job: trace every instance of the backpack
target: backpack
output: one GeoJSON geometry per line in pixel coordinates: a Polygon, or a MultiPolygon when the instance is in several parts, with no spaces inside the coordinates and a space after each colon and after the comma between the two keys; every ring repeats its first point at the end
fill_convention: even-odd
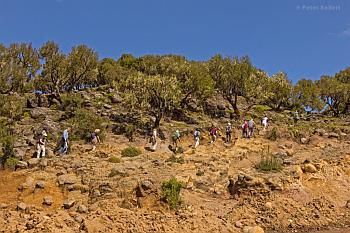
{"type": "Polygon", "coordinates": [[[226,132],[229,133],[233,132],[232,131],[232,126],[227,126],[226,128],[226,132]]]}
{"type": "Polygon", "coordinates": [[[200,133],[197,129],[194,133],[194,137],[196,138],[200,136],[200,133]]]}
{"type": "Polygon", "coordinates": [[[210,132],[210,135],[214,136],[215,134],[216,136],[217,130],[216,128],[212,128],[210,132]]]}
{"type": "Polygon", "coordinates": [[[248,122],[246,122],[242,125],[243,129],[247,129],[248,127],[248,122]]]}

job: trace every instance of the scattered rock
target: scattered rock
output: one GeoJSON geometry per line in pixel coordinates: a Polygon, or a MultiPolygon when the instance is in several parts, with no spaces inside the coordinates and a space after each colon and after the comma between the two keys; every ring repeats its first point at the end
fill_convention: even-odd
{"type": "Polygon", "coordinates": [[[59,185],[69,185],[73,184],[78,183],[78,180],[76,176],[72,174],[65,174],[67,175],[62,175],[57,178],[58,180],[59,185]]]}
{"type": "Polygon", "coordinates": [[[304,165],[303,170],[304,172],[309,173],[316,173],[317,171],[316,167],[312,164],[310,163],[308,163],[304,165]]]}
{"type": "Polygon", "coordinates": [[[51,196],[47,196],[43,198],[43,204],[50,206],[53,204],[53,198],[51,196]]]}
{"type": "Polygon", "coordinates": [[[39,181],[37,182],[35,187],[37,188],[44,189],[45,185],[46,184],[42,181],[39,181]]]}
{"type": "Polygon", "coordinates": [[[4,209],[8,208],[8,205],[4,203],[0,203],[0,209],[4,209]]]}
{"type": "Polygon", "coordinates": [[[35,119],[42,118],[46,118],[46,115],[45,110],[44,112],[42,108],[35,108],[31,110],[30,113],[31,118],[35,119]]]}
{"type": "Polygon", "coordinates": [[[63,206],[65,209],[69,209],[74,206],[75,202],[74,200],[70,199],[66,199],[65,201],[64,199],[63,206]]]}
{"type": "Polygon", "coordinates": [[[112,106],[108,104],[105,104],[102,106],[106,109],[111,109],[112,107],[112,106]]]}
{"type": "Polygon", "coordinates": [[[29,169],[30,168],[32,168],[38,165],[40,161],[40,159],[38,158],[32,158],[27,161],[29,169]]]}
{"type": "Polygon", "coordinates": [[[82,205],[78,205],[77,210],[78,213],[88,213],[88,207],[85,207],[87,206],[80,204],[82,205]]]}
{"type": "Polygon", "coordinates": [[[236,221],[235,224],[236,227],[239,228],[243,228],[244,225],[243,225],[241,221],[236,221]]]}
{"type": "Polygon", "coordinates": [[[316,129],[314,133],[319,135],[320,136],[324,136],[326,134],[326,130],[322,129],[316,129]]]}
{"type": "Polygon", "coordinates": [[[149,180],[145,180],[141,182],[141,186],[145,191],[153,189],[154,187],[153,183],[149,180]]]}
{"type": "Polygon", "coordinates": [[[301,138],[300,141],[302,144],[307,144],[308,143],[308,139],[306,138],[301,138]]]}
{"type": "Polygon", "coordinates": [[[110,97],[111,102],[114,104],[122,103],[122,99],[118,94],[114,94],[114,95],[110,97]]]}
{"type": "Polygon", "coordinates": [[[273,204],[270,202],[266,202],[265,204],[265,208],[269,210],[273,209],[273,204]]]}
{"type": "Polygon", "coordinates": [[[332,132],[330,133],[329,133],[328,137],[331,138],[337,138],[338,139],[340,137],[339,134],[332,132]]]}
{"type": "Polygon", "coordinates": [[[243,233],[264,233],[264,231],[261,227],[257,226],[251,227],[252,226],[247,226],[243,228],[243,233]]]}
{"type": "Polygon", "coordinates": [[[346,207],[350,209],[350,200],[348,200],[346,204],[346,207]]]}
{"type": "Polygon", "coordinates": [[[16,210],[19,211],[25,211],[27,209],[27,205],[25,203],[21,202],[19,203],[18,204],[16,210]]]}
{"type": "Polygon", "coordinates": [[[28,168],[28,163],[24,161],[19,161],[16,165],[16,169],[24,169],[28,168]]]}

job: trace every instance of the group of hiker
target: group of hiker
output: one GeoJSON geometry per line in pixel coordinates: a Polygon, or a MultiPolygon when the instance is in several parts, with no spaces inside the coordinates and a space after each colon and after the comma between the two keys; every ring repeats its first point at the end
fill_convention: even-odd
{"type": "MultiPolygon", "coordinates": [[[[250,139],[253,135],[255,127],[255,123],[252,117],[250,120],[245,120],[241,126],[242,132],[242,138],[250,139]]],[[[211,144],[216,142],[218,137],[220,133],[220,128],[213,123],[209,129],[210,142],[211,144]]],[[[157,145],[157,130],[155,127],[150,135],[149,143],[151,143],[150,149],[155,152],[157,145]]],[[[173,150],[177,151],[181,137],[180,132],[177,128],[172,135],[173,145],[173,150]]],[[[226,127],[225,130],[226,135],[225,139],[225,143],[231,143],[232,139],[233,128],[231,123],[229,122],[226,127]]],[[[201,134],[201,129],[196,127],[193,133],[194,142],[193,147],[194,149],[198,147],[200,142],[201,134]]],[[[268,124],[268,118],[266,115],[262,118],[261,123],[263,127],[263,131],[267,130],[268,124]]]]}
{"type": "MultiPolygon", "coordinates": [[[[47,136],[47,131],[48,130],[44,129],[36,136],[37,144],[37,151],[36,156],[37,158],[41,158],[46,156],[46,149],[45,145],[46,145],[48,134],[47,136]]],[[[70,126],[64,130],[60,139],[57,147],[56,150],[59,154],[64,155],[68,153],[69,147],[69,135],[71,131],[71,130],[70,126]]],[[[94,151],[96,148],[96,144],[100,142],[100,136],[99,138],[100,130],[101,129],[95,129],[90,135],[90,140],[92,147],[91,151],[94,151]]]]}
{"type": "MultiPolygon", "coordinates": [[[[58,145],[57,150],[58,153],[63,155],[68,153],[69,147],[69,134],[72,128],[68,127],[63,132],[58,145]]],[[[44,129],[37,137],[37,158],[45,157],[46,153],[45,145],[47,140],[47,130],[44,129]]],[[[242,132],[242,138],[246,138],[248,139],[252,137],[254,133],[255,125],[253,118],[249,120],[245,119],[241,126],[242,132]]],[[[95,129],[90,135],[90,140],[92,147],[91,151],[94,151],[96,148],[96,144],[100,143],[100,129],[95,129]]],[[[215,143],[219,135],[220,128],[213,123],[209,129],[210,143],[215,143]]],[[[153,151],[155,151],[157,147],[157,130],[155,127],[150,135],[149,142],[151,144],[150,149],[153,151]]],[[[232,139],[233,128],[231,123],[229,122],[226,127],[225,130],[226,135],[225,139],[225,143],[231,143],[232,139]]],[[[194,139],[194,143],[193,148],[197,148],[199,146],[201,135],[201,128],[195,128],[193,135],[194,139]]],[[[176,151],[178,148],[181,136],[180,132],[177,128],[172,136],[173,141],[173,145],[176,151]]],[[[262,118],[261,122],[264,131],[268,128],[268,118],[266,115],[262,118]]],[[[298,116],[294,118],[296,122],[298,116]]]]}

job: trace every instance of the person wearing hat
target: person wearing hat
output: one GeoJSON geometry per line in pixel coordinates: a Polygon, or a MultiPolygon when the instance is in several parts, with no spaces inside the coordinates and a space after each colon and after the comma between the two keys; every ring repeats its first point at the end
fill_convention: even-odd
{"type": "Polygon", "coordinates": [[[100,142],[99,133],[100,133],[100,129],[95,129],[95,130],[91,135],[91,143],[93,147],[92,150],[93,152],[96,148],[96,144],[100,142]]]}
{"type": "Polygon", "coordinates": [[[232,126],[230,122],[229,122],[226,127],[226,143],[227,143],[231,142],[232,126]]]}
{"type": "Polygon", "coordinates": [[[194,132],[194,136],[193,134],[195,142],[194,149],[196,149],[198,147],[200,139],[200,129],[198,128],[196,128],[194,132]]]}
{"type": "Polygon", "coordinates": [[[37,142],[37,158],[45,157],[46,154],[45,153],[46,149],[45,151],[45,144],[47,136],[46,130],[44,130],[38,135],[37,142]]]}

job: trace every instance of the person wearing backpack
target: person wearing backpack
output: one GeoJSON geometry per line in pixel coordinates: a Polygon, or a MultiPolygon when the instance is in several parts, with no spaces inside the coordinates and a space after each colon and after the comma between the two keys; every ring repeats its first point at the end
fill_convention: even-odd
{"type": "Polygon", "coordinates": [[[231,123],[229,122],[226,127],[226,143],[232,142],[231,141],[232,127],[231,123]]]}
{"type": "Polygon", "coordinates": [[[213,124],[210,130],[211,142],[209,143],[213,143],[215,142],[217,138],[218,128],[215,126],[213,124]]]}
{"type": "Polygon", "coordinates": [[[248,138],[252,137],[253,135],[254,130],[255,126],[255,123],[252,117],[251,119],[248,123],[248,138]]]}
{"type": "Polygon", "coordinates": [[[173,146],[175,146],[175,151],[177,150],[179,141],[180,141],[180,132],[178,129],[173,133],[172,137],[173,141],[173,146]]]}
{"type": "Polygon", "coordinates": [[[263,131],[265,131],[268,126],[268,117],[265,115],[262,119],[262,121],[261,122],[263,127],[263,131]]]}
{"type": "Polygon", "coordinates": [[[96,144],[99,143],[100,143],[99,132],[100,134],[100,129],[94,129],[96,130],[92,133],[91,134],[91,143],[93,147],[92,146],[92,151],[95,151],[96,147],[96,144]]]}
{"type": "Polygon", "coordinates": [[[200,139],[200,132],[199,128],[196,128],[194,132],[194,137],[195,143],[194,148],[196,149],[198,147],[200,139]]]}
{"type": "Polygon", "coordinates": [[[63,131],[63,134],[61,139],[61,143],[59,151],[60,154],[67,154],[68,152],[68,147],[69,139],[68,141],[70,130],[71,132],[71,128],[69,127],[63,131]]]}
{"type": "Polygon", "coordinates": [[[150,137],[151,146],[151,150],[154,151],[156,150],[157,144],[157,130],[155,127],[152,132],[151,139],[150,137]]]}
{"type": "Polygon", "coordinates": [[[249,121],[245,120],[241,127],[242,127],[242,137],[244,138],[248,138],[248,122],[249,121]]]}
{"type": "Polygon", "coordinates": [[[38,135],[37,140],[37,158],[41,158],[46,156],[45,152],[46,152],[45,146],[47,135],[47,134],[45,130],[44,130],[38,135]]]}

